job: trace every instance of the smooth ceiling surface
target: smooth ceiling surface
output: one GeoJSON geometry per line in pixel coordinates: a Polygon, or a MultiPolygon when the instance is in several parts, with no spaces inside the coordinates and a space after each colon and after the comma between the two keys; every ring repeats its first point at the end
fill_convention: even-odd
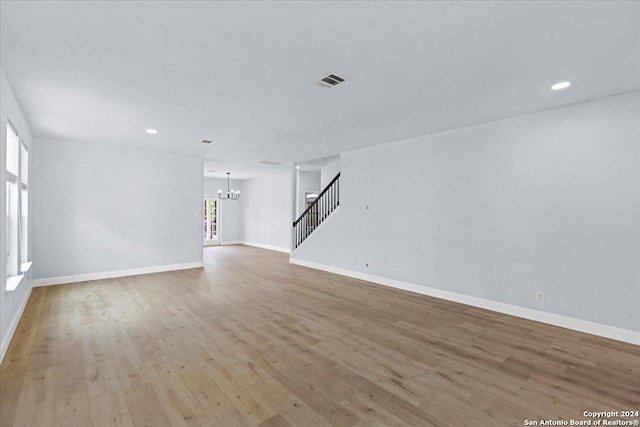
{"type": "Polygon", "coordinates": [[[257,166],[262,159],[286,163],[330,156],[340,152],[614,94],[640,89],[640,2],[632,2],[258,2],[1,2],[1,63],[35,135],[196,156],[210,160],[216,165],[245,164],[245,177],[290,170],[291,166],[257,166]],[[330,71],[348,76],[348,82],[331,89],[318,88],[313,82],[330,71]],[[559,92],[549,91],[551,83],[572,80],[572,88],[559,92]],[[198,142],[205,137],[218,143],[209,147],[198,142]],[[157,136],[146,135],[145,128],[157,128],[157,136]]]}

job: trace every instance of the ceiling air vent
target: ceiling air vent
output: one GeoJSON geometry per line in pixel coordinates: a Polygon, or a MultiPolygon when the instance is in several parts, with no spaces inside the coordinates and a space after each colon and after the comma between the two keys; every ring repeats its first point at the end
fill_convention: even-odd
{"type": "Polygon", "coordinates": [[[326,88],[331,88],[336,86],[341,83],[342,83],[349,79],[345,78],[347,77],[340,76],[334,73],[331,73],[324,76],[316,82],[320,86],[326,88]]]}
{"type": "Polygon", "coordinates": [[[280,165],[283,163],[279,162],[266,160],[263,160],[257,163],[261,164],[274,166],[278,165],[280,165]]]}

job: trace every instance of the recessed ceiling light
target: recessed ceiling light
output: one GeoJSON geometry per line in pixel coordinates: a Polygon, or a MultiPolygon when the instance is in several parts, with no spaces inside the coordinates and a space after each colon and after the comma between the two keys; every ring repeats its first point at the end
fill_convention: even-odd
{"type": "Polygon", "coordinates": [[[157,134],[157,130],[155,129],[154,129],[148,128],[150,129],[146,129],[146,132],[149,134],[157,134]]]}
{"type": "Polygon", "coordinates": [[[571,85],[571,82],[565,81],[567,82],[560,82],[553,85],[551,87],[552,90],[559,90],[567,88],[571,85]]]}
{"type": "Polygon", "coordinates": [[[296,166],[296,169],[300,169],[300,166],[296,166]]]}

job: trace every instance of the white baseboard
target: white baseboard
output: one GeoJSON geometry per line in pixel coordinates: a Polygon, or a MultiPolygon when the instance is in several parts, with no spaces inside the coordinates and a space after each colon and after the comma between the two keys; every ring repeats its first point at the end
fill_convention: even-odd
{"type": "Polygon", "coordinates": [[[33,284],[30,284],[29,288],[19,308],[14,315],[14,316],[5,335],[4,335],[0,344],[0,364],[1,364],[5,356],[8,349],[10,343],[16,330],[30,296],[33,288],[33,284]]]}
{"type": "Polygon", "coordinates": [[[243,242],[238,240],[233,240],[235,241],[224,241],[220,244],[223,245],[234,245],[243,244],[243,242]]]}
{"type": "Polygon", "coordinates": [[[240,241],[239,244],[265,249],[277,251],[286,253],[290,253],[290,250],[287,248],[285,248],[269,245],[264,244],[245,241],[240,241]]]}
{"type": "Polygon", "coordinates": [[[640,345],[640,332],[615,327],[541,311],[466,295],[381,277],[373,275],[297,259],[290,258],[290,263],[337,274],[399,289],[481,308],[522,318],[587,333],[608,338],[633,344],[640,345]]]}
{"type": "Polygon", "coordinates": [[[163,265],[130,269],[75,275],[54,277],[50,278],[36,279],[33,282],[33,286],[36,287],[74,283],[88,281],[147,274],[186,269],[199,268],[205,266],[203,261],[177,264],[163,265]]]}

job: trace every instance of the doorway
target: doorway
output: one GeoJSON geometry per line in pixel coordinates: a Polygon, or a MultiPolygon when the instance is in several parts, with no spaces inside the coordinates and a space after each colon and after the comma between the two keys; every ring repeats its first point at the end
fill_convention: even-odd
{"type": "MultiPolygon", "coordinates": [[[[318,210],[316,204],[315,208],[310,209],[307,213],[307,222],[308,226],[312,226],[313,227],[317,226],[318,220],[318,210]]],[[[314,203],[318,197],[318,192],[305,192],[305,211],[311,207],[314,203]]]]}
{"type": "Polygon", "coordinates": [[[204,197],[204,212],[203,216],[204,220],[204,236],[203,245],[205,246],[220,245],[219,212],[219,200],[215,197],[204,197]]]}

